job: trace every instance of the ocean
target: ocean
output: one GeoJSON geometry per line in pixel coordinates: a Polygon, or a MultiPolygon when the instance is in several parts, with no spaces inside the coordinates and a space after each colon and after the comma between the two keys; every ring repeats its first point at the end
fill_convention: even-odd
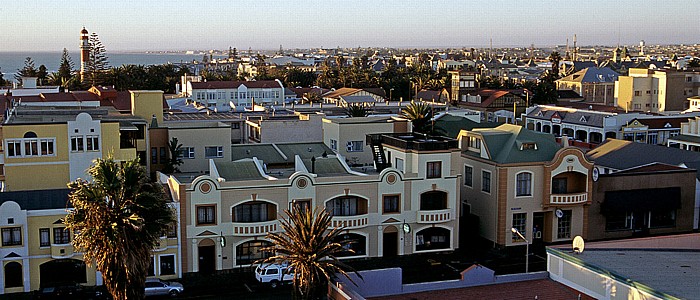
{"type": "MultiPolygon", "coordinates": [[[[13,79],[17,70],[23,68],[26,56],[33,58],[36,69],[43,64],[51,72],[57,71],[61,61],[62,52],[0,52],[0,70],[4,75],[4,79],[13,79]]],[[[113,53],[107,52],[106,54],[110,66],[120,66],[125,64],[148,65],[187,62],[191,62],[194,60],[201,61],[204,55],[198,54],[170,53],[153,53],[117,52],[113,53]]],[[[80,57],[79,52],[68,52],[76,70],[80,68],[80,57]]]]}

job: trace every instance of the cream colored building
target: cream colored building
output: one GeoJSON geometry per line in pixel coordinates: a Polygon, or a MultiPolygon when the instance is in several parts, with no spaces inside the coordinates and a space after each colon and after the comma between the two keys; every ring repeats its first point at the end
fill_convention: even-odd
{"type": "Polygon", "coordinates": [[[681,123],[680,134],[669,138],[667,146],[672,147],[676,147],[685,150],[700,152],[700,117],[688,118],[688,122],[681,123]]]}
{"type": "Polygon", "coordinates": [[[591,174],[593,166],[585,157],[583,152],[577,148],[564,148],[556,143],[552,135],[531,131],[516,125],[505,124],[492,129],[487,128],[461,132],[459,138],[460,146],[462,150],[462,167],[461,199],[468,204],[471,214],[479,217],[480,236],[500,246],[524,245],[524,241],[510,231],[515,228],[534,244],[569,241],[576,235],[586,236],[587,228],[587,207],[590,203],[592,188],[591,174]]]}
{"type": "MultiPolygon", "coordinates": [[[[353,165],[372,166],[374,162],[373,151],[366,142],[366,135],[372,133],[399,133],[410,132],[410,121],[403,119],[392,117],[354,117],[352,118],[323,118],[323,143],[325,144],[335,152],[346,158],[348,164],[353,165]]],[[[390,161],[395,168],[397,166],[396,161],[390,161]]]]}
{"type": "Polygon", "coordinates": [[[652,69],[630,68],[628,76],[619,76],[618,80],[615,84],[615,98],[616,106],[631,111],[647,111],[651,112],[680,111],[687,109],[689,107],[685,100],[689,97],[700,94],[700,75],[695,72],[684,72],[661,69],[652,69]]]}
{"type": "Polygon", "coordinates": [[[182,145],[180,157],[183,163],[178,167],[181,172],[197,172],[207,169],[209,164],[209,159],[218,162],[223,162],[230,161],[231,141],[231,126],[221,122],[213,121],[207,122],[193,122],[189,123],[185,122],[167,122],[169,140],[177,137],[178,143],[182,145]]]}
{"type": "Polygon", "coordinates": [[[325,115],[322,113],[311,113],[307,114],[297,113],[293,115],[267,117],[265,116],[253,117],[249,117],[246,121],[245,130],[248,142],[253,143],[274,143],[297,142],[319,142],[323,139],[322,120],[325,115]]]}
{"type": "Polygon", "coordinates": [[[199,272],[206,273],[248,265],[267,255],[259,249],[271,244],[265,237],[267,232],[280,232],[279,219],[285,218],[284,211],[295,205],[302,207],[323,207],[333,214],[333,226],[344,226],[347,230],[340,236],[340,240],[350,240],[354,254],[346,253],[344,257],[378,257],[455,250],[458,240],[458,214],[459,172],[455,169],[459,154],[455,139],[437,139],[421,142],[418,135],[377,135],[382,142],[381,152],[404,161],[403,169],[387,168],[380,172],[360,173],[350,168],[343,157],[329,153],[327,147],[319,143],[269,144],[233,145],[234,161],[224,163],[210,162],[208,173],[190,180],[186,177],[169,177],[167,181],[181,205],[180,213],[183,249],[183,272],[199,272]]]}

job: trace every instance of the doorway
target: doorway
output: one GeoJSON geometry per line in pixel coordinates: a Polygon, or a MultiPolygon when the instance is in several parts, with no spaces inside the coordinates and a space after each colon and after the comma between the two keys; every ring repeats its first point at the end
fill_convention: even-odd
{"type": "Polygon", "coordinates": [[[545,212],[534,212],[533,215],[532,243],[533,248],[533,252],[538,253],[543,253],[544,249],[544,245],[545,227],[545,212]]]}
{"type": "Polygon", "coordinates": [[[398,230],[393,226],[389,226],[384,230],[383,237],[383,257],[394,257],[398,255],[398,230]]]}
{"type": "Polygon", "coordinates": [[[215,263],[215,245],[213,241],[209,239],[201,241],[198,247],[198,259],[199,273],[204,274],[212,274],[216,270],[215,263]]]}

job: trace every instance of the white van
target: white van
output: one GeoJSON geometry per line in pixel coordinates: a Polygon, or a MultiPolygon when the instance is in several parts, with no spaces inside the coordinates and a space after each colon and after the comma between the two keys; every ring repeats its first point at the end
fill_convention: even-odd
{"type": "Polygon", "coordinates": [[[255,275],[257,280],[262,283],[269,283],[272,288],[275,288],[280,285],[286,282],[291,282],[294,277],[294,270],[288,270],[288,263],[282,263],[280,264],[266,264],[258,265],[255,270],[255,275]]]}

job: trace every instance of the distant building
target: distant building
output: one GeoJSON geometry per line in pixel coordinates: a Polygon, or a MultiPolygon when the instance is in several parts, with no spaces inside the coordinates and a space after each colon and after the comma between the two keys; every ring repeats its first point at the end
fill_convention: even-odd
{"type": "MultiPolygon", "coordinates": [[[[373,150],[366,142],[366,134],[391,133],[407,133],[411,131],[410,121],[403,119],[392,117],[353,117],[351,118],[323,118],[323,142],[334,152],[343,156],[351,166],[372,166],[374,161],[373,150]]],[[[390,161],[391,165],[400,170],[404,167],[399,161],[390,161]]]]}
{"type": "Polygon", "coordinates": [[[673,136],[668,139],[667,145],[670,147],[674,147],[682,149],[696,152],[700,152],[700,117],[696,117],[692,118],[688,118],[686,122],[680,124],[680,130],[678,135],[673,136]]]}
{"type": "Polygon", "coordinates": [[[479,73],[475,71],[453,70],[455,71],[448,71],[448,73],[451,77],[451,85],[450,98],[452,102],[467,102],[467,96],[473,94],[478,88],[479,73]]]}
{"type": "Polygon", "coordinates": [[[255,105],[279,105],[284,103],[284,87],[280,80],[269,80],[267,81],[214,81],[198,82],[188,81],[186,90],[191,91],[188,97],[197,104],[204,106],[212,110],[216,110],[221,112],[236,111],[242,111],[255,105]]]}
{"type": "Polygon", "coordinates": [[[687,98],[693,96],[700,94],[700,73],[696,72],[683,72],[661,69],[640,69],[634,68],[629,70],[629,76],[620,76],[615,84],[615,101],[617,106],[630,111],[647,111],[651,112],[680,111],[684,110],[688,108],[687,98]]]}
{"type": "Polygon", "coordinates": [[[425,89],[420,91],[414,96],[414,100],[418,100],[428,102],[433,102],[446,103],[450,100],[449,96],[449,92],[444,88],[441,90],[427,90],[425,89]]]}
{"type": "MultiPolygon", "coordinates": [[[[338,106],[342,106],[344,102],[342,101],[341,96],[347,97],[362,96],[368,96],[374,99],[374,102],[384,102],[386,98],[386,92],[381,88],[349,88],[345,87],[330,91],[322,95],[323,101],[326,103],[332,103],[338,106]]],[[[363,102],[369,102],[368,100],[363,102]]]]}
{"type": "Polygon", "coordinates": [[[319,142],[323,140],[322,121],[324,115],[315,113],[303,114],[300,113],[295,115],[266,116],[254,117],[248,118],[245,123],[245,129],[248,143],[276,143],[299,142],[319,142]]]}
{"type": "Polygon", "coordinates": [[[583,97],[583,100],[589,102],[602,103],[610,105],[614,105],[614,98],[615,82],[620,74],[609,68],[596,68],[587,68],[557,80],[556,85],[558,90],[573,90],[583,97]]]}

